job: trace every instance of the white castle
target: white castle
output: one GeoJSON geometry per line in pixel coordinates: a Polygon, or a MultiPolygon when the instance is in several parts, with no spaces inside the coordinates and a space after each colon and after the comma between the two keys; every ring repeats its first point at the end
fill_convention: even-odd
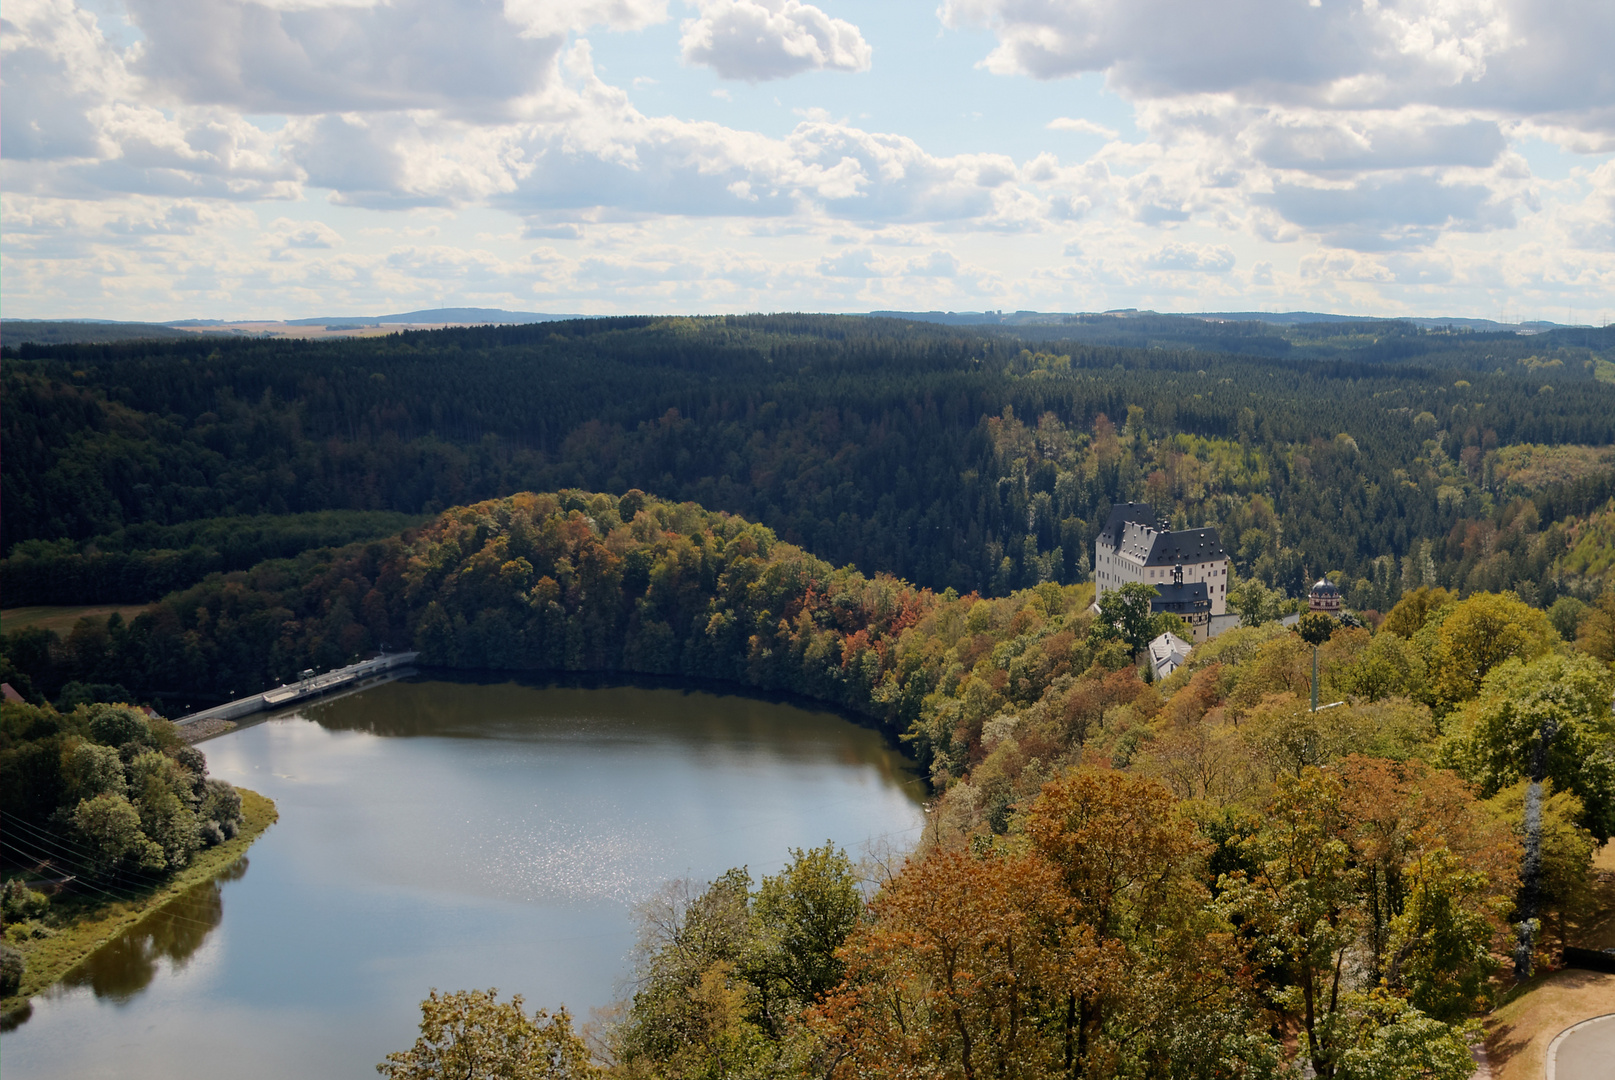
{"type": "Polygon", "coordinates": [[[1226,614],[1229,561],[1216,528],[1209,527],[1177,531],[1160,530],[1154,509],[1147,504],[1128,503],[1115,505],[1095,544],[1094,574],[1096,584],[1095,605],[1105,593],[1133,581],[1155,586],[1160,598],[1152,604],[1152,611],[1169,611],[1183,617],[1193,631],[1196,643],[1209,637],[1211,617],[1226,614]]]}

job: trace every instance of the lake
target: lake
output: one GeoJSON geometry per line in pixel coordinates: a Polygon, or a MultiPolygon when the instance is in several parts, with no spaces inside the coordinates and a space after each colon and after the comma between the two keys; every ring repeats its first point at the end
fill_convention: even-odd
{"type": "Polygon", "coordinates": [[[732,866],[747,865],[755,878],[780,871],[793,849],[833,840],[856,859],[866,849],[903,851],[917,841],[924,823],[922,782],[880,735],[831,713],[742,696],[638,686],[589,688],[508,682],[444,681],[416,677],[314,705],[202,743],[212,774],[275,799],[281,819],[249,849],[245,861],[106,947],[35,1003],[32,1017],[0,1038],[6,1079],[116,1077],[120,1080],[371,1076],[386,1053],[411,1046],[427,991],[493,987],[525,995],[529,1008],[567,1005],[579,1021],[621,995],[634,941],[633,906],[675,879],[710,880],[732,866]]]}

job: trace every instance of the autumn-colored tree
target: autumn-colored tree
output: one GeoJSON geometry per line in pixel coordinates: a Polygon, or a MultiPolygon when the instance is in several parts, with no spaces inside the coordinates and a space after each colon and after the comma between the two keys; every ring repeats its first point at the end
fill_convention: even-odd
{"type": "Polygon", "coordinates": [[[1405,593],[1386,616],[1380,625],[1379,632],[1388,632],[1409,640],[1423,628],[1431,614],[1439,610],[1454,598],[1447,590],[1439,587],[1424,586],[1405,593]]]}
{"type": "MultiPolygon", "coordinates": [[[[1542,782],[1535,833],[1537,852],[1535,867],[1535,916],[1543,921],[1546,937],[1557,941],[1560,950],[1567,943],[1570,920],[1591,910],[1592,856],[1599,845],[1590,832],[1578,823],[1586,816],[1581,801],[1569,792],[1557,791],[1551,779],[1542,782]]],[[[1522,844],[1527,838],[1525,803],[1530,781],[1522,781],[1502,791],[1484,804],[1486,811],[1522,844]]]]}
{"type": "Polygon", "coordinates": [[[1299,777],[1282,776],[1259,824],[1232,838],[1245,863],[1221,876],[1218,904],[1250,937],[1254,957],[1280,975],[1268,992],[1300,1024],[1305,1052],[1316,1075],[1327,1080],[1372,1076],[1371,1061],[1388,1076],[1447,1075],[1451,1046],[1465,1046],[1464,1028],[1451,1025],[1473,1009],[1496,962],[1490,950],[1503,931],[1501,920],[1512,880],[1508,863],[1517,848],[1477,811],[1462,785],[1415,762],[1397,765],[1350,757],[1335,770],[1304,769],[1299,777]],[[1361,972],[1347,959],[1365,938],[1370,947],[1369,971],[1361,972]],[[1377,1015],[1398,1034],[1391,1038],[1369,1021],[1377,1015]]]}
{"type": "Polygon", "coordinates": [[[1360,870],[1355,867],[1345,838],[1344,789],[1338,777],[1309,767],[1298,777],[1280,776],[1260,830],[1240,843],[1253,869],[1235,871],[1221,878],[1219,904],[1250,937],[1256,959],[1283,973],[1284,980],[1273,998],[1301,1024],[1311,1064],[1318,1077],[1334,1077],[1340,1046],[1329,1036],[1345,989],[1345,956],[1358,937],[1362,923],[1360,870]]]}
{"type": "Polygon", "coordinates": [[[1495,967],[1490,954],[1506,932],[1504,920],[1516,885],[1520,848],[1511,831],[1485,812],[1467,785],[1451,772],[1432,768],[1419,760],[1399,762],[1353,754],[1341,762],[1343,827],[1362,877],[1370,984],[1385,979],[1394,990],[1412,993],[1417,1007],[1445,1021],[1460,1018],[1472,1009],[1486,977],[1495,967]]]}
{"type": "Polygon", "coordinates": [[[1298,777],[1308,768],[1326,765],[1349,753],[1365,749],[1371,734],[1356,711],[1346,706],[1313,711],[1292,693],[1269,694],[1243,718],[1238,733],[1256,761],[1273,777],[1284,775],[1298,777]]]}
{"type": "Polygon", "coordinates": [[[1062,887],[1060,873],[1039,855],[974,855],[955,850],[938,850],[911,866],[873,901],[873,924],[855,934],[843,950],[848,979],[816,1008],[812,1024],[825,1042],[830,1076],[849,1078],[957,1077],[961,1080],[1038,1080],[1055,1074],[1074,1075],[1081,1055],[1067,1004],[1075,997],[1091,997],[1119,975],[1116,957],[1094,942],[1090,928],[1072,923],[1072,902],[1062,887]]]}
{"type": "MultiPolygon", "coordinates": [[[[1214,661],[1186,673],[1188,681],[1179,685],[1172,691],[1161,713],[1161,719],[1166,727],[1180,729],[1196,724],[1221,701],[1222,694],[1219,685],[1224,665],[1214,661]]],[[[1185,676],[1178,675],[1179,681],[1185,676]]]]}
{"type": "Polygon", "coordinates": [[[1138,678],[1137,669],[1130,664],[1114,672],[1094,674],[1076,681],[1072,686],[1050,702],[1059,718],[1061,733],[1069,745],[1080,747],[1100,726],[1107,711],[1118,705],[1135,701],[1142,696],[1154,693],[1138,678]]]}
{"type": "Polygon", "coordinates": [[[1359,752],[1392,760],[1429,759],[1435,752],[1440,729],[1431,709],[1423,703],[1403,697],[1388,697],[1377,701],[1351,703],[1348,707],[1368,739],[1359,752]]]}
{"type": "Polygon", "coordinates": [[[1025,816],[1026,836],[1059,870],[1074,904],[1073,915],[1108,953],[1124,959],[1125,978],[1072,994],[1069,1011],[1084,1075],[1194,1076],[1214,1058],[1229,1075],[1260,1075],[1273,1054],[1257,1027],[1239,974],[1246,960],[1226,923],[1204,905],[1209,896],[1200,878],[1204,859],[1211,849],[1168,789],[1156,781],[1109,770],[1084,768],[1069,771],[1046,785],[1025,816]],[[1192,1063],[1190,1031],[1201,1031],[1197,1044],[1211,1056],[1192,1063]],[[1217,1015],[1222,1035],[1207,1042],[1204,1023],[1217,1015]]]}
{"type": "Polygon", "coordinates": [[[1197,836],[1192,822],[1178,813],[1177,800],[1167,788],[1155,781],[1105,769],[1073,769],[1047,784],[1028,812],[1025,829],[1034,846],[1059,870],[1076,905],[1076,918],[1092,927],[1100,940],[1130,940],[1176,915],[1185,903],[1192,903],[1202,893],[1194,875],[1196,861],[1208,848],[1197,836]]]}
{"type": "Polygon", "coordinates": [[[1615,662],[1615,590],[1605,590],[1594,603],[1581,612],[1573,634],[1577,649],[1605,663],[1615,662]]]}
{"type": "Polygon", "coordinates": [[[376,1070],[389,1080],[593,1080],[603,1074],[593,1064],[585,1043],[572,1029],[571,1018],[564,1008],[551,1015],[541,1009],[529,1017],[518,994],[508,1002],[499,1002],[497,990],[478,990],[441,994],[435,988],[421,1004],[420,1036],[410,1050],[390,1054],[376,1070]]]}
{"type": "Polygon", "coordinates": [[[1469,1080],[1475,1068],[1469,1044],[1479,1031],[1475,1022],[1449,1025],[1427,1016],[1405,1000],[1380,988],[1367,992],[1346,993],[1338,1010],[1331,1014],[1327,1039],[1332,1050],[1333,1080],[1469,1080]]]}
{"type": "Polygon", "coordinates": [[[1449,607],[1435,632],[1435,655],[1430,667],[1438,708],[1450,708],[1475,696],[1487,674],[1507,659],[1516,659],[1529,662],[1555,649],[1561,640],[1542,610],[1527,605],[1512,593],[1477,593],[1449,607]]]}
{"type": "Polygon", "coordinates": [[[1416,648],[1407,639],[1382,629],[1356,657],[1333,672],[1334,685],[1340,692],[1373,702],[1389,696],[1423,697],[1426,685],[1426,665],[1416,648]]]}
{"type": "Polygon", "coordinates": [[[1489,875],[1465,865],[1449,848],[1437,847],[1414,853],[1402,871],[1402,883],[1406,890],[1402,909],[1390,922],[1384,976],[1389,986],[1407,994],[1410,1003],[1427,1015],[1444,1022],[1461,1021],[1484,1004],[1487,979],[1500,965],[1493,948],[1500,942],[1503,916],[1512,906],[1512,897],[1494,888],[1489,875]]]}
{"type": "Polygon", "coordinates": [[[1303,699],[1310,695],[1311,681],[1311,648],[1294,633],[1283,633],[1259,644],[1250,659],[1228,671],[1225,677],[1230,684],[1225,703],[1229,717],[1237,723],[1243,723],[1243,715],[1272,694],[1290,694],[1303,699]]]}
{"type": "Polygon", "coordinates": [[[1236,730],[1224,727],[1214,728],[1206,723],[1193,723],[1184,726],[1167,728],[1150,744],[1148,752],[1135,759],[1135,770],[1159,780],[1168,786],[1177,797],[1184,800],[1203,800],[1223,805],[1244,795],[1260,781],[1247,745],[1236,730]]]}

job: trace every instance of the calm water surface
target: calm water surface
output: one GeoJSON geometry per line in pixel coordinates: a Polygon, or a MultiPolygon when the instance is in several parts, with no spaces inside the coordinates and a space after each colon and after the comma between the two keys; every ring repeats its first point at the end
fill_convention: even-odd
{"type": "Polygon", "coordinates": [[[565,1004],[581,1019],[616,998],[634,939],[631,907],[673,878],[709,880],[733,865],[748,865],[755,876],[779,871],[790,849],[834,841],[855,855],[867,842],[907,848],[922,828],[921,784],[879,736],[831,714],[736,696],[631,687],[593,689],[408,680],[318,705],[203,743],[213,774],[274,798],[281,816],[239,865],[102,950],[36,1003],[30,1019],[0,1039],[5,1078],[256,1078],[373,1076],[375,1062],[413,1042],[419,1000],[431,989],[490,987],[523,993],[531,1007],[565,1004]]]}

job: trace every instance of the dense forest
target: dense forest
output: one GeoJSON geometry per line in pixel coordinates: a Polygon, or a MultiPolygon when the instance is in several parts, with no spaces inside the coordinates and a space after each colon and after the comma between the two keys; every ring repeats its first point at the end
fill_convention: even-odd
{"type": "MultiPolygon", "coordinates": [[[[690,1077],[1289,1077],[1466,1080],[1473,1023],[1508,976],[1555,959],[1575,928],[1595,846],[1615,832],[1615,545],[1615,363],[1608,334],[1477,335],[1394,326],[1287,327],[1264,356],[1215,352],[1210,332],[1146,348],[869,318],[624,319],[443,332],[311,346],[285,341],[8,348],[4,372],[6,594],[104,600],[72,590],[145,590],[146,612],[81,620],[67,637],[29,628],[0,638],[0,672],[30,703],[5,705],[0,777],[23,819],[79,844],[76,760],[107,700],[239,695],[386,648],[414,647],[440,668],[603,672],[708,679],[830,703],[902,739],[936,791],[923,846],[866,892],[841,851],[800,851],[781,875],[755,882],[742,869],[648,910],[632,993],[585,1047],[565,1014],[531,1016],[477,992],[429,998],[420,1043],[382,1065],[387,1076],[425,1076],[484,1039],[559,1076],[690,1077]],[[1236,565],[1230,602],[1243,618],[1161,681],[1137,661],[1142,643],[1168,625],[1136,590],[1093,605],[1091,543],[1112,502],[1150,501],[1166,525],[1217,525],[1236,565]],[[1306,615],[1292,631],[1274,617],[1320,573],[1335,578],[1360,621],[1306,615]]],[[[138,740],[81,754],[131,794],[156,766],[138,740]]],[[[193,824],[209,789],[191,773],[193,824]]]]}
{"type": "Polygon", "coordinates": [[[7,347],[3,374],[3,569],[9,603],[151,601],[191,576],[242,564],[183,552],[182,541],[151,536],[149,548],[106,543],[134,526],[174,526],[203,519],[340,510],[421,514],[521,490],[634,489],[744,515],[828,560],[896,574],[928,587],[999,593],[1044,581],[1085,581],[1094,535],[1113,501],[1151,501],[1169,522],[1220,525],[1240,572],[1295,594],[1316,574],[1337,572],[1358,606],[1385,611],[1405,587],[1514,588],[1537,602],[1596,595],[1601,583],[1557,562],[1562,534],[1542,535],[1566,517],[1603,511],[1614,492],[1605,448],[1615,439],[1615,331],[1562,330],[1530,337],[1422,330],[1405,323],[1271,327],[1161,318],[1073,323],[1068,341],[996,330],[829,316],[759,316],[706,319],[614,319],[441,331],[344,342],[205,341],[7,347]],[[112,552],[136,556],[140,568],[88,573],[84,561],[112,552]],[[1107,336],[1147,348],[1095,343],[1107,336]]]}
{"type": "MultiPolygon", "coordinates": [[[[1615,831],[1614,593],[1558,621],[1510,593],[1410,589],[1374,631],[1341,623],[1291,631],[1259,614],[1197,649],[1185,669],[1151,683],[1134,663],[1140,631],[1121,605],[1092,611],[1092,585],[1046,582],[996,598],[932,590],[826,563],[753,522],[647,496],[568,492],[516,496],[452,510],[408,535],[214,577],[126,624],[83,623],[66,642],[32,654],[81,678],[136,678],[171,661],[195,666],[164,677],[248,679],[328,650],[334,659],[406,636],[437,666],[679,674],[810,696],[871,718],[907,742],[939,790],[926,845],[866,908],[839,852],[802,852],[783,876],[755,883],[738,870],[652,919],[634,995],[602,1038],[623,1076],[895,1075],[957,1068],[972,1054],[998,1062],[971,1068],[987,1076],[1287,1076],[1294,1038],[1320,1077],[1468,1077],[1468,1018],[1494,995],[1511,954],[1527,968],[1557,954],[1583,901],[1593,847],[1615,831]],[[1539,780],[1538,859],[1523,861],[1527,788],[1539,780]],[[1326,711],[1309,712],[1310,645],[1316,639],[1326,711]],[[1516,949],[1516,923],[1535,929],[1516,949]]],[[[452,995],[431,1005],[440,1035],[458,1010],[494,1010],[488,999],[452,995]]],[[[539,1046],[571,1047],[569,1026],[521,1021],[539,1046]]],[[[8,662],[29,662],[12,635],[8,662]]]]}

